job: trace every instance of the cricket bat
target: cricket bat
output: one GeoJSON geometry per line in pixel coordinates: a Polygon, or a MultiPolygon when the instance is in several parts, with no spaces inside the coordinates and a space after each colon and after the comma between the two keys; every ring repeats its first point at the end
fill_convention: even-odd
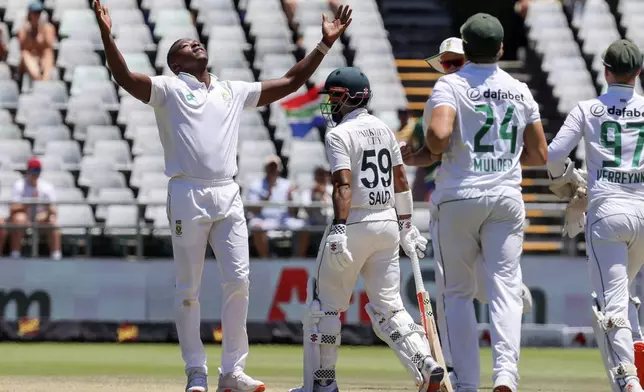
{"type": "Polygon", "coordinates": [[[414,253],[411,258],[412,267],[419,309],[421,318],[421,322],[427,337],[433,357],[446,372],[441,385],[441,392],[452,392],[454,391],[449,378],[440,342],[436,324],[434,319],[433,310],[430,299],[430,295],[425,289],[418,258],[414,253]]]}

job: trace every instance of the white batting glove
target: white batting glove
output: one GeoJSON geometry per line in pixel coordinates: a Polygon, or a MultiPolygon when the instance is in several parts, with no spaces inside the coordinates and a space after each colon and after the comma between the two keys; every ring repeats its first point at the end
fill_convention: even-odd
{"type": "Polygon", "coordinates": [[[562,231],[562,235],[567,235],[571,238],[573,238],[583,231],[585,226],[587,205],[588,205],[587,190],[583,187],[578,187],[574,196],[568,205],[565,211],[565,223],[562,231]]]}
{"type": "Polygon", "coordinates": [[[424,257],[424,252],[427,246],[428,240],[422,236],[417,228],[412,224],[411,219],[403,219],[399,220],[400,240],[400,245],[407,256],[412,257],[415,253],[419,259],[424,257]]]}
{"type": "Polygon", "coordinates": [[[353,258],[347,246],[346,225],[344,224],[333,224],[326,238],[325,248],[329,253],[330,267],[336,270],[342,271],[353,263],[353,258]]]}

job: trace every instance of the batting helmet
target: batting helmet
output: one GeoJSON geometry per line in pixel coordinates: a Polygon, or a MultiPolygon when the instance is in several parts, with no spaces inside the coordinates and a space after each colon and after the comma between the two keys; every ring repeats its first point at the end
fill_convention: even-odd
{"type": "Polygon", "coordinates": [[[341,108],[347,108],[356,109],[367,105],[372,95],[369,81],[367,77],[359,68],[353,67],[344,67],[334,70],[327,78],[324,87],[319,93],[322,94],[328,94],[329,98],[326,102],[321,104],[321,111],[328,125],[333,126],[341,122],[343,117],[349,112],[342,113],[341,108]]]}

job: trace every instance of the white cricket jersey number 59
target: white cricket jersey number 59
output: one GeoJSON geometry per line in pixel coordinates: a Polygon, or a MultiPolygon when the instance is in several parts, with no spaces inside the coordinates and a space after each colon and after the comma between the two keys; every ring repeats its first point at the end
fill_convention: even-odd
{"type": "Polygon", "coordinates": [[[376,153],[375,149],[364,150],[362,159],[361,168],[360,180],[363,186],[369,189],[377,188],[380,183],[384,189],[385,188],[390,187],[392,180],[392,162],[390,150],[383,148],[376,153]]]}
{"type": "MultiPolygon", "coordinates": [[[[474,152],[479,153],[485,153],[494,152],[494,145],[490,144],[485,144],[482,140],[485,136],[495,124],[495,115],[493,107],[488,104],[475,105],[476,112],[480,112],[485,114],[485,121],[481,128],[476,133],[474,137],[474,152]]],[[[516,154],[517,134],[517,126],[515,125],[510,126],[510,122],[513,118],[515,107],[511,104],[507,109],[499,129],[499,136],[501,140],[506,140],[510,141],[510,154],[516,154]]]]}

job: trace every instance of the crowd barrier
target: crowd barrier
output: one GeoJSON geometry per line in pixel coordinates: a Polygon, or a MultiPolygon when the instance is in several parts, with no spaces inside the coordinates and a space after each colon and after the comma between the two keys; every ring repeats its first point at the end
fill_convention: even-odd
{"type": "MultiPolygon", "coordinates": [[[[70,259],[57,262],[37,259],[0,259],[0,339],[7,340],[175,342],[176,338],[173,322],[174,265],[169,260],[137,261],[86,259],[70,259]]],[[[523,344],[527,346],[586,346],[596,344],[591,330],[590,289],[585,258],[525,256],[522,261],[524,281],[531,291],[534,301],[533,311],[524,316],[523,344]]],[[[251,261],[250,302],[247,325],[250,341],[260,343],[301,343],[300,319],[305,302],[308,278],[315,269],[315,259],[266,260],[255,259],[251,261]]],[[[205,342],[219,342],[223,333],[220,323],[220,292],[219,269],[214,260],[208,260],[205,265],[201,292],[202,338],[205,342]]],[[[349,309],[341,315],[343,326],[343,344],[374,344],[379,340],[374,337],[364,306],[368,301],[362,281],[358,280],[349,309]]],[[[401,292],[404,304],[412,315],[419,321],[411,268],[407,259],[401,259],[401,292]]],[[[478,320],[481,344],[489,344],[490,331],[486,305],[473,301],[478,320]]],[[[431,294],[435,293],[434,260],[427,258],[421,261],[424,281],[431,294]]],[[[638,293],[641,285],[639,278],[634,287],[638,293]]]]}

